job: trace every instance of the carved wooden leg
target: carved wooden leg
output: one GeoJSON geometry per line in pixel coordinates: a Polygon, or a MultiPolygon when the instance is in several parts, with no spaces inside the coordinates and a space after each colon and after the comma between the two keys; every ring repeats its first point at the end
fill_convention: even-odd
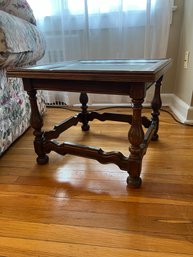
{"type": "Polygon", "coordinates": [[[151,119],[156,125],[156,129],[154,133],[154,135],[153,135],[151,140],[154,141],[158,140],[159,134],[158,136],[159,124],[159,117],[160,113],[159,111],[162,105],[162,103],[160,95],[160,90],[162,83],[162,81],[163,77],[159,77],[161,78],[156,82],[155,86],[155,90],[153,99],[151,104],[152,108],[153,112],[152,110],[151,116],[152,114],[152,119],[151,119]]]}
{"type": "Polygon", "coordinates": [[[133,115],[131,127],[128,134],[128,138],[131,145],[130,145],[129,149],[130,153],[129,160],[129,169],[128,174],[129,172],[129,176],[127,179],[127,184],[137,188],[140,187],[141,183],[142,182],[140,177],[142,162],[142,150],[140,147],[144,139],[144,132],[142,126],[141,115],[143,99],[133,99],[132,102],[133,115]]]}
{"type": "Polygon", "coordinates": [[[49,159],[47,155],[45,153],[43,147],[43,140],[44,142],[43,133],[41,130],[41,129],[43,125],[43,120],[39,112],[36,99],[36,90],[32,90],[27,92],[28,93],[31,106],[31,117],[30,121],[31,125],[34,130],[33,134],[34,134],[35,137],[34,142],[34,147],[35,151],[38,156],[37,159],[37,163],[40,164],[45,164],[47,163],[49,159]]]}
{"type": "Polygon", "coordinates": [[[82,126],[82,130],[84,131],[88,131],[90,127],[88,124],[88,114],[87,110],[88,106],[87,107],[88,99],[87,93],[83,92],[81,92],[80,97],[79,99],[81,104],[82,104],[81,109],[82,109],[81,116],[81,121],[83,125],[82,126]]]}

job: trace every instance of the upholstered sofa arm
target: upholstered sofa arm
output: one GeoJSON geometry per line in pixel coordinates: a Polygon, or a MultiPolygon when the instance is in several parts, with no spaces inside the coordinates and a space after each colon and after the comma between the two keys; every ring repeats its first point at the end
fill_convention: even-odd
{"type": "Polygon", "coordinates": [[[27,65],[35,62],[40,59],[44,55],[45,47],[45,42],[44,38],[41,33],[36,26],[28,22],[13,15],[7,13],[3,11],[0,11],[0,67],[13,66],[18,66],[27,65]]]}

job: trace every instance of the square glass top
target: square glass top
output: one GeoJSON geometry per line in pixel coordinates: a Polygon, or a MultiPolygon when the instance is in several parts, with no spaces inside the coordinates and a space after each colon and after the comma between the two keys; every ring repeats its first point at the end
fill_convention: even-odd
{"type": "Polygon", "coordinates": [[[130,60],[124,59],[120,60],[116,59],[118,60],[90,60],[68,61],[59,63],[44,65],[39,65],[32,67],[27,68],[25,69],[32,70],[39,70],[60,71],[93,71],[103,71],[103,72],[107,71],[112,72],[112,71],[116,72],[150,72],[154,71],[166,63],[166,59],[156,60],[158,59],[152,60],[141,59],[137,60],[130,60]]]}

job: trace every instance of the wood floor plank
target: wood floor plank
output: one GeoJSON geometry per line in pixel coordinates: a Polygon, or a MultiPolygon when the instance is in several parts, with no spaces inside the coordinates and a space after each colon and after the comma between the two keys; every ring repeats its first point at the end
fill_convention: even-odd
{"type": "Polygon", "coordinates": [[[60,199],[54,200],[49,197],[48,198],[30,195],[26,196],[22,196],[20,194],[11,197],[4,195],[0,198],[1,211],[1,216],[5,218],[6,217],[20,221],[28,221],[32,222],[49,223],[88,226],[93,228],[97,227],[115,229],[126,231],[136,231],[151,232],[180,235],[191,236],[193,229],[193,207],[189,206],[177,206],[150,204],[140,204],[140,208],[137,203],[122,203],[122,202],[115,204],[115,202],[93,202],[90,205],[88,201],[77,202],[79,201],[73,201],[69,199],[60,199]],[[42,208],[42,206],[46,206],[46,208],[42,208]]]}
{"type": "Polygon", "coordinates": [[[164,235],[149,234],[133,233],[128,233],[123,231],[117,230],[95,228],[95,231],[91,228],[87,227],[75,226],[71,226],[51,224],[34,223],[22,222],[17,222],[13,220],[5,219],[0,219],[0,227],[2,227],[1,233],[1,237],[8,238],[20,238],[30,240],[36,240],[53,242],[71,244],[79,244],[91,246],[96,247],[105,247],[121,249],[131,249],[140,251],[144,250],[144,246],[141,245],[141,242],[145,243],[145,251],[153,251],[182,254],[192,254],[192,244],[193,236],[189,237],[189,241],[186,241],[184,237],[178,236],[173,236],[173,238],[168,237],[164,235]],[[167,244],[167,248],[166,250],[165,244],[167,244]]]}
{"type": "Polygon", "coordinates": [[[110,257],[114,256],[119,257],[127,256],[138,257],[189,257],[193,256],[192,254],[183,254],[164,252],[161,253],[152,251],[146,251],[130,250],[122,248],[115,248],[92,246],[80,244],[72,244],[53,242],[44,241],[36,240],[28,240],[12,238],[4,238],[0,237],[0,252],[3,256],[16,257],[18,256],[23,257],[29,256],[48,257],[46,256],[53,257],[69,257],[82,256],[93,257],[93,252],[96,257],[106,256],[104,257],[110,257]],[[9,255],[6,253],[9,252],[9,255]]]}

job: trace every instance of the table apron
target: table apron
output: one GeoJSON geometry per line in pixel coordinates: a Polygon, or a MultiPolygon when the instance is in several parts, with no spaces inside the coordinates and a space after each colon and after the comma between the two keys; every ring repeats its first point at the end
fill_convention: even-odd
{"type": "Polygon", "coordinates": [[[84,81],[62,80],[57,79],[59,80],[52,79],[54,80],[46,79],[30,79],[25,78],[23,79],[24,87],[25,91],[30,91],[34,89],[57,91],[70,92],[81,92],[101,94],[127,95],[128,95],[135,98],[144,98],[147,90],[154,83],[134,82],[120,82],[98,81],[84,81]]]}

